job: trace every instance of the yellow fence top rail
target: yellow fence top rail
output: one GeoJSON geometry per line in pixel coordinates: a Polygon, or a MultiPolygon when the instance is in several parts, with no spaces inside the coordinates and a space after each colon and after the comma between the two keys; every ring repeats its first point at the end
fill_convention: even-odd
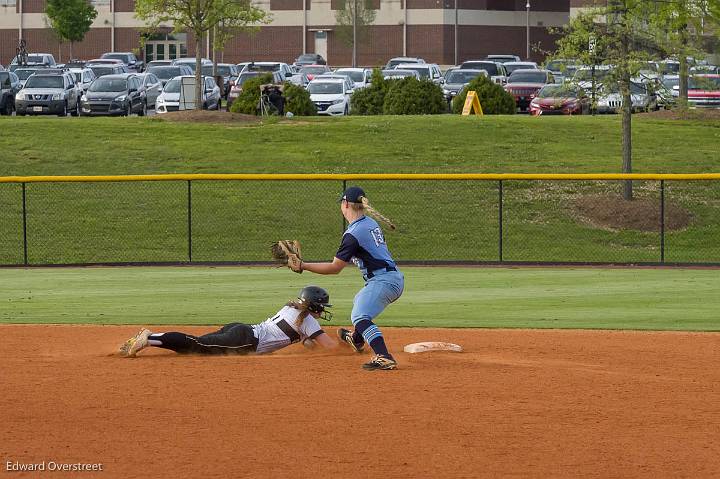
{"type": "Polygon", "coordinates": [[[445,180],[628,180],[720,180],[720,173],[678,174],[630,174],[608,173],[573,174],[414,174],[403,174],[396,174],[163,174],[141,175],[93,176],[18,176],[0,177],[0,183],[75,182],[121,182],[144,181],[227,181],[250,180],[271,180],[275,181],[320,180],[445,180]]]}

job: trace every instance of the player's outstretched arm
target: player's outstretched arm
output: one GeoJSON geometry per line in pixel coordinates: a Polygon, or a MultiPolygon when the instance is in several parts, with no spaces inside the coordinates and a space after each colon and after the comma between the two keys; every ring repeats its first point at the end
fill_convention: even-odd
{"type": "Polygon", "coordinates": [[[313,339],[321,346],[326,349],[333,349],[338,346],[338,342],[327,334],[323,332],[313,339]]]}
{"type": "Polygon", "coordinates": [[[327,275],[340,273],[348,264],[348,263],[335,257],[332,262],[316,263],[312,263],[302,262],[301,266],[303,271],[309,271],[314,273],[327,275]]]}

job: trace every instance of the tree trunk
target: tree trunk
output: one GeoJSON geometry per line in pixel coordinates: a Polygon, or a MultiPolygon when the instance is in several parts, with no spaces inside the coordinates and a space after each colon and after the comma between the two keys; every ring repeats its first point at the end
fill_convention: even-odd
{"type": "MultiPolygon", "coordinates": [[[[622,92],[622,151],[623,158],[622,173],[632,173],[632,125],[631,121],[632,117],[632,101],[630,91],[630,82],[629,73],[625,73],[622,82],[621,90],[622,92]]],[[[625,180],[623,188],[623,198],[629,201],[633,199],[633,186],[631,180],[625,180]]]]}
{"type": "Polygon", "coordinates": [[[688,106],[688,83],[689,78],[687,57],[684,46],[680,51],[679,66],[679,92],[678,107],[682,110],[687,110],[688,106]]]}
{"type": "MultiPolygon", "coordinates": [[[[632,173],[632,101],[630,89],[631,77],[629,64],[630,60],[630,37],[626,20],[626,6],[623,1],[622,19],[620,23],[620,28],[622,29],[620,45],[622,57],[624,64],[620,68],[621,75],[620,82],[620,90],[622,97],[622,155],[623,159],[622,172],[627,174],[632,173]]],[[[623,186],[623,198],[627,201],[633,200],[633,186],[631,180],[625,180],[623,186]]]]}
{"type": "Polygon", "coordinates": [[[202,109],[202,95],[203,91],[202,64],[201,60],[202,58],[201,46],[202,40],[202,32],[195,32],[196,47],[195,78],[195,109],[202,109]]]}
{"type": "Polygon", "coordinates": [[[70,60],[74,59],[73,50],[73,46],[74,42],[72,41],[70,41],[70,55],[68,60],[70,60]]]}

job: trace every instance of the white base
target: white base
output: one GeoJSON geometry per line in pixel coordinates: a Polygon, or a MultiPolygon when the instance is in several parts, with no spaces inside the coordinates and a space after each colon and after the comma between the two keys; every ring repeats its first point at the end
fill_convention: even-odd
{"type": "Polygon", "coordinates": [[[458,345],[453,343],[443,342],[420,342],[407,345],[404,348],[404,352],[409,353],[418,353],[432,351],[444,351],[461,352],[463,351],[462,347],[458,345]]]}

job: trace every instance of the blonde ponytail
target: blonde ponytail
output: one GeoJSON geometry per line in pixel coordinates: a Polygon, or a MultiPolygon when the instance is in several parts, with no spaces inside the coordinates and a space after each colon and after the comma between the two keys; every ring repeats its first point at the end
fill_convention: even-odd
{"type": "Polygon", "coordinates": [[[297,327],[300,327],[308,313],[307,305],[300,301],[290,301],[285,305],[293,308],[298,310],[298,314],[295,323],[297,327]]]}
{"type": "Polygon", "coordinates": [[[371,206],[368,199],[362,195],[359,199],[361,200],[363,207],[367,212],[371,216],[381,221],[387,225],[391,230],[395,230],[396,228],[395,224],[389,219],[383,215],[371,206]]]}

